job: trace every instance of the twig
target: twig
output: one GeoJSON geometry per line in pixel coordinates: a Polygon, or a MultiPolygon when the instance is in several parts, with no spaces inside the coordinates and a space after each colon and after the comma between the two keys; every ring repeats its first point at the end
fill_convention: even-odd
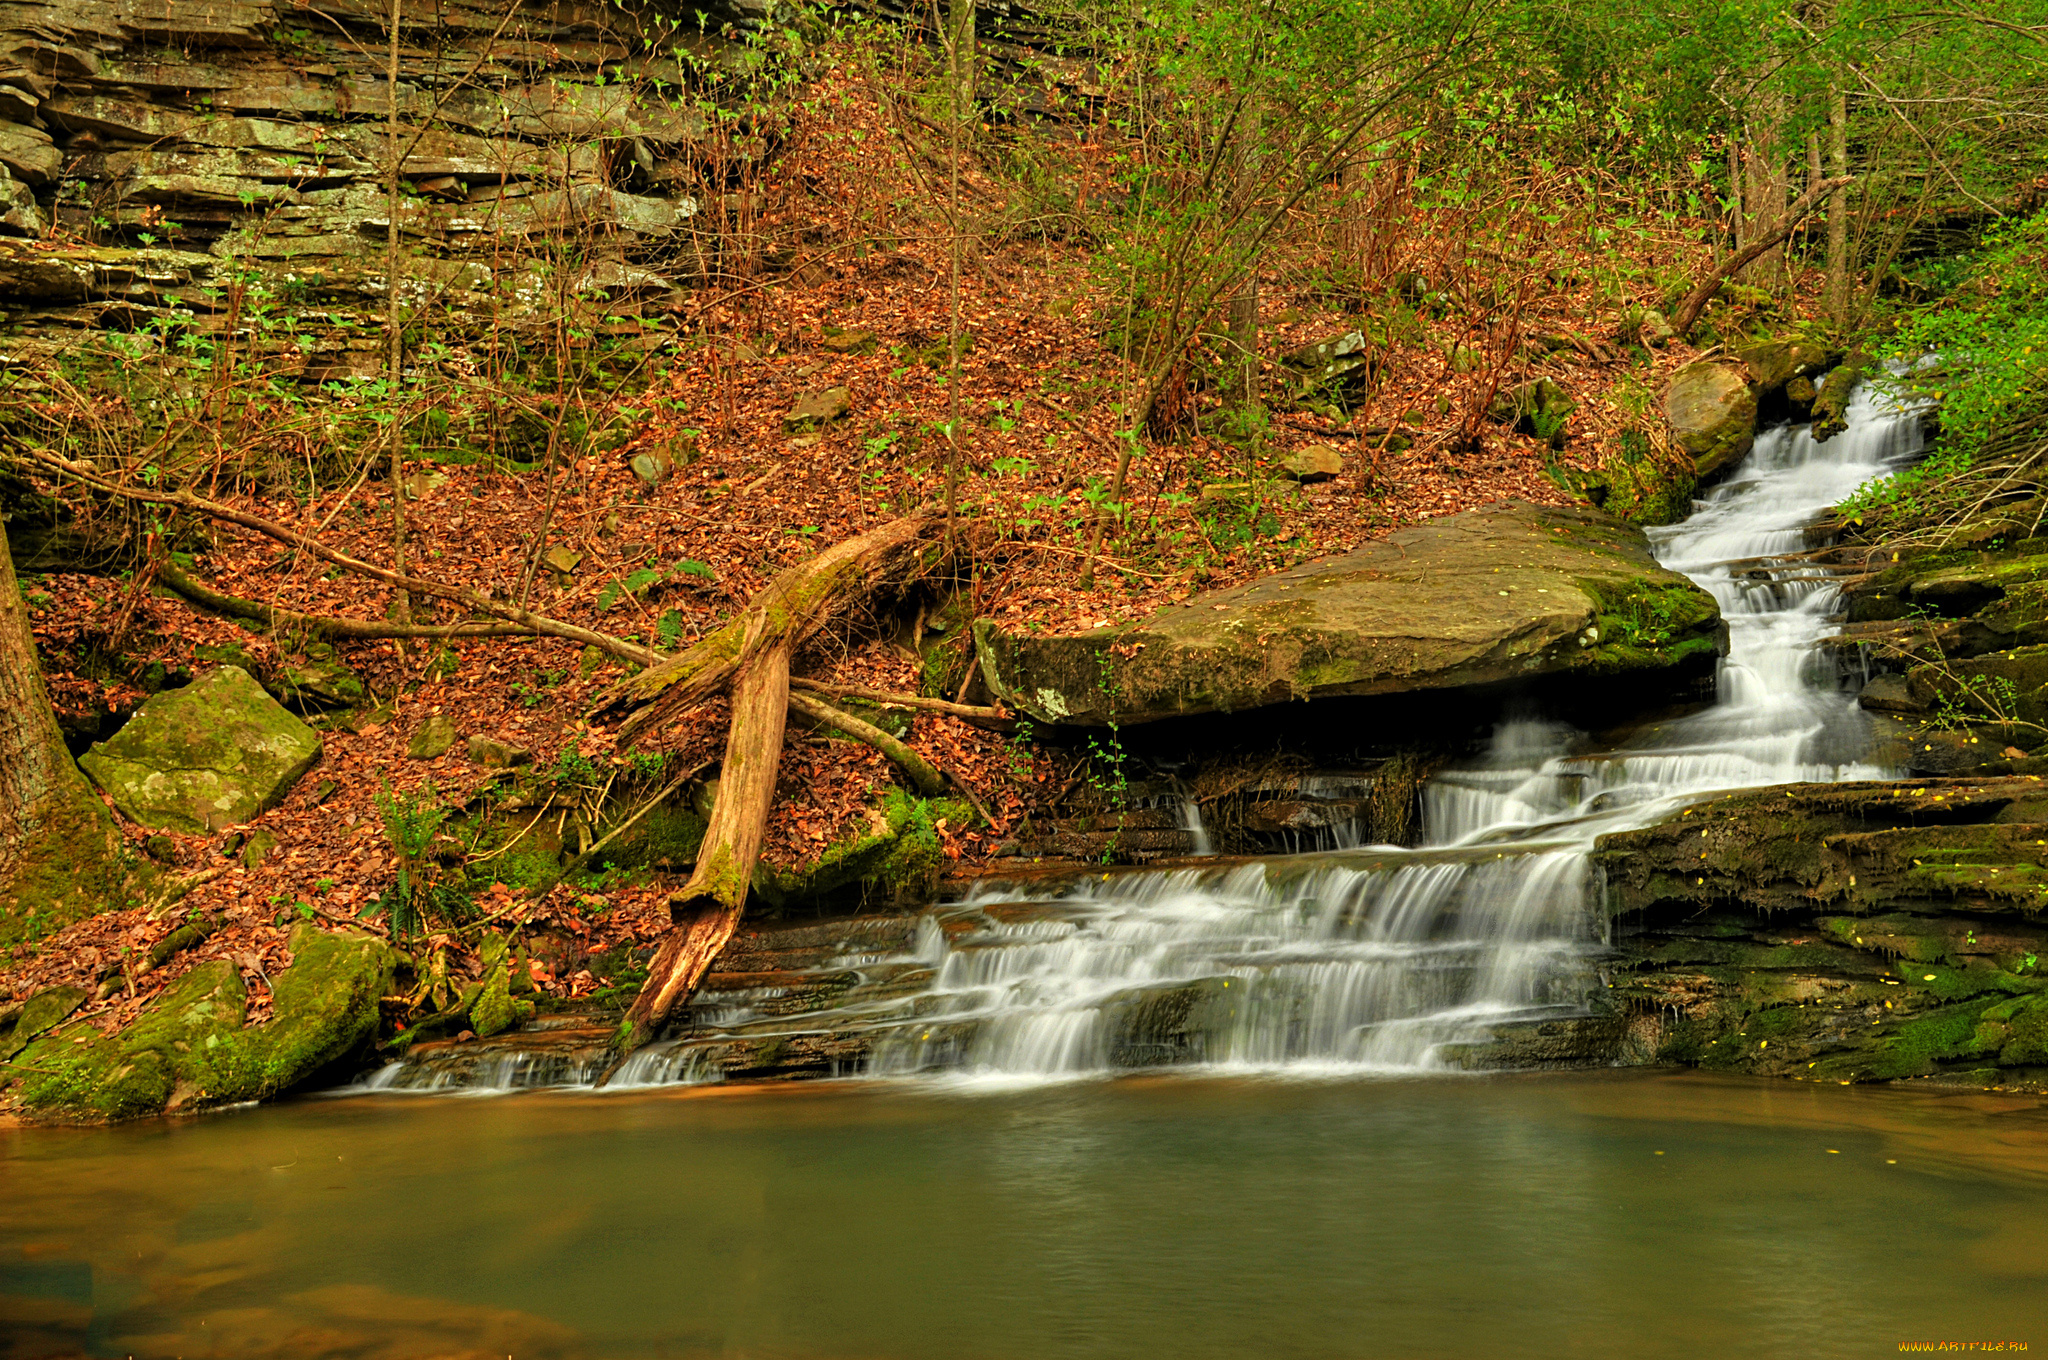
{"type": "Polygon", "coordinates": [[[862,687],[836,684],[800,677],[792,677],[789,682],[791,688],[902,707],[927,710],[961,718],[972,722],[1000,724],[1007,728],[1015,724],[1001,709],[862,687]]]}
{"type": "Polygon", "coordinates": [[[258,532],[289,546],[298,547],[331,564],[411,592],[450,600],[467,608],[531,628],[536,633],[583,642],[642,665],[652,666],[664,659],[660,654],[630,642],[487,599],[469,590],[383,568],[348,555],[264,517],[200,497],[188,490],[161,492],[116,483],[47,450],[26,449],[19,452],[28,462],[72,477],[106,494],[141,502],[174,506],[258,532]]]}

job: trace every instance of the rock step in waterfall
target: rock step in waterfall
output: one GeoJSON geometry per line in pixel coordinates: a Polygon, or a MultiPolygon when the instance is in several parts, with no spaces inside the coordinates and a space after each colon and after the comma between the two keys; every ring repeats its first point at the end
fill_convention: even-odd
{"type": "MultiPolygon", "coordinates": [[[[1742,464],[1683,523],[1651,532],[1658,560],[1712,594],[1729,630],[1714,704],[1595,743],[1585,734],[1532,714],[1503,721],[1484,755],[1434,777],[1424,788],[1421,848],[1373,847],[1234,864],[983,884],[926,914],[752,929],[729,950],[696,1000],[686,1037],[641,1052],[615,1080],[627,1084],[815,1073],[1037,1080],[1190,1062],[1282,1070],[1425,1071],[1456,1067],[1578,1061],[1630,1051],[1600,975],[1607,928],[1589,855],[1599,835],[1646,825],[1715,790],[1872,777],[1870,723],[1818,642],[1834,628],[1835,586],[1809,570],[1756,563],[1804,550],[1808,524],[1859,485],[1902,465],[1919,451],[1919,415],[1866,387],[1852,401],[1847,433],[1820,444],[1801,426],[1765,432],[1742,464]]],[[[431,1045],[370,1079],[382,1090],[586,1082],[602,1058],[595,1026],[543,1058],[518,1035],[494,1045],[431,1045]]]]}

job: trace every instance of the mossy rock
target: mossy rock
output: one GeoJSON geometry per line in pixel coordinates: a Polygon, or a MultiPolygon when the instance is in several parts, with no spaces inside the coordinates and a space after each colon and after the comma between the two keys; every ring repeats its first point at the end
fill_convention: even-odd
{"type": "Polygon", "coordinates": [[[1039,634],[982,619],[974,626],[982,678],[1003,704],[1040,722],[1085,726],[1126,725],[1200,713],[1237,711],[1301,700],[1435,691],[1564,675],[1668,674],[1673,683],[1710,670],[1724,634],[1713,598],[1684,577],[1656,565],[1641,529],[1595,511],[1504,502],[1410,528],[1341,556],[1321,559],[1231,590],[1210,592],[1132,623],[1075,634],[1039,634]]]}
{"type": "Polygon", "coordinates": [[[965,829],[977,815],[969,804],[959,800],[918,798],[901,789],[890,787],[870,814],[867,825],[826,847],[811,861],[785,870],[758,863],[750,890],[769,905],[785,909],[799,905],[817,905],[845,896],[861,901],[906,905],[928,901],[947,859],[936,830],[939,821],[965,829]]]}
{"type": "Polygon", "coordinates": [[[1663,398],[1664,411],[1677,442],[1694,458],[1696,475],[1704,480],[1736,464],[1749,452],[1754,442],[1757,400],[1742,371],[1712,362],[1698,362],[1681,369],[1670,381],[1663,398]]]}
{"type": "Polygon", "coordinates": [[[320,735],[274,701],[243,669],[222,665],[181,689],[162,693],[147,701],[114,737],[96,744],[79,763],[125,815],[149,829],[207,833],[250,821],[282,800],[289,788],[321,757],[320,735]]]}
{"type": "Polygon", "coordinates": [[[124,1032],[79,1043],[62,1030],[32,1043],[18,1062],[23,1103],[40,1115],[90,1121],[113,1120],[269,1098],[294,1087],[363,1045],[374,1035],[379,1018],[378,1002],[391,988],[397,957],[383,941],[364,935],[326,932],[303,923],[289,937],[294,962],[276,976],[273,1018],[261,1026],[245,1028],[246,992],[238,970],[224,959],[203,963],[165,989],[124,1032]]]}

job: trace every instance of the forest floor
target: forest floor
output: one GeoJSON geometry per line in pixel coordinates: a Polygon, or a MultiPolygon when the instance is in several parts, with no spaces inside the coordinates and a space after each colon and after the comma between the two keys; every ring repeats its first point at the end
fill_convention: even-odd
{"type": "MultiPolygon", "coordinates": [[[[1127,372],[1101,339],[1108,300],[1086,242],[984,238],[960,277],[962,514],[1001,528],[1001,544],[968,583],[967,615],[1034,620],[1055,631],[1119,622],[1437,517],[1507,498],[1570,504],[1548,466],[1596,467],[1672,371],[1698,356],[1687,346],[1616,349],[1612,362],[1515,346],[1509,362],[1465,371],[1449,356],[1472,339],[1469,321],[1410,311],[1414,328],[1386,351],[1372,404],[1344,422],[1287,403],[1288,377],[1273,356],[1359,327],[1368,305],[1332,296],[1307,257],[1283,260],[1260,282],[1268,425],[1254,440],[1225,441],[1213,419],[1145,448],[1133,469],[1129,511],[1084,587],[1092,487],[1109,478],[1127,372]],[[1461,447],[1459,416],[1500,386],[1549,376],[1579,401],[1562,452],[1494,423],[1461,447]],[[1200,494],[1210,482],[1262,483],[1286,454],[1315,443],[1349,451],[1335,480],[1264,491],[1256,508],[1200,494]],[[1401,420],[1413,432],[1411,446],[1369,461],[1356,431],[1401,420]]],[[[556,618],[665,647],[686,645],[723,621],[776,573],[820,548],[941,496],[945,476],[950,259],[943,234],[906,231],[888,248],[827,253],[725,312],[724,334],[656,357],[631,440],[567,466],[551,516],[547,481],[471,465],[416,464],[407,511],[416,572],[505,599],[544,549],[567,548],[574,568],[537,570],[529,607],[556,618]],[[813,435],[791,435],[784,420],[801,395],[844,386],[851,409],[813,435]],[[648,450],[673,457],[674,473],[651,491],[627,464],[648,450]],[[648,566],[665,579],[639,594],[618,587],[648,566]],[[847,332],[873,333],[846,354],[847,332]]],[[[565,640],[521,637],[423,645],[357,641],[336,649],[377,700],[326,728],[323,762],[260,822],[278,848],[246,867],[221,836],[174,837],[176,872],[220,871],[159,920],[138,909],[104,913],[0,959],[0,1003],[58,983],[89,985],[111,961],[143,951],[193,908],[224,914],[228,927],[90,1015],[110,1033],[193,963],[226,956],[254,980],[285,966],[285,930],[308,903],[341,920],[371,907],[397,870],[375,801],[388,788],[462,804],[495,773],[470,765],[461,742],[436,760],[407,759],[408,740],[428,715],[455,714],[460,729],[528,749],[543,771],[576,754],[602,766],[615,754],[612,733],[583,715],[592,696],[620,674],[565,640]]],[[[284,660],[273,639],[118,579],[53,574],[23,580],[59,710],[121,714],[146,697],[131,680],[152,663],[188,675],[207,668],[194,647],[236,645],[267,667],[284,660]],[[124,614],[117,675],[97,661],[124,614]]],[[[851,87],[835,91],[834,126],[874,132],[808,152],[800,141],[778,166],[767,212],[805,240],[869,238],[869,206],[904,174],[873,102],[851,87]]],[[[891,770],[874,751],[790,732],[764,856],[774,866],[796,866],[856,823],[891,770]]],[[[504,888],[479,905],[575,944],[535,973],[541,991],[570,999],[599,985],[578,961],[666,931],[668,883],[644,881],[598,892],[568,885],[523,906],[504,888]]],[[[382,618],[388,595],[258,536],[219,528],[193,570],[219,591],[311,612],[382,618]]],[[[367,559],[390,558],[391,488],[379,478],[347,489],[239,494],[234,501],[367,559]]],[[[964,775],[1001,822],[1023,810],[1044,770],[993,733],[946,717],[919,720],[910,743],[964,775]]],[[[1549,286],[1514,319],[1523,334],[1565,330],[1613,338],[1618,307],[1587,284],[1614,261],[1556,244],[1549,286]]],[[[898,691],[918,690],[921,663],[894,639],[821,647],[799,660],[798,674],[898,691]]],[[[1638,237],[1637,274],[1695,270],[1708,259],[1697,223],[1679,223],[1664,237],[1638,237]]],[[[642,743],[689,761],[716,758],[723,735],[720,701],[642,743]]],[[[1000,827],[940,827],[947,852],[966,867],[993,850],[1000,827]]],[[[1415,267],[1429,268],[1433,224],[1408,223],[1415,267]]],[[[268,990],[252,985],[252,1023],[267,1014],[268,990]]],[[[456,965],[475,966],[462,938],[447,938],[456,965]]],[[[977,173],[975,192],[994,197],[1001,186],[977,173]]],[[[1647,282],[1634,303],[1658,305],[1647,282]]]]}

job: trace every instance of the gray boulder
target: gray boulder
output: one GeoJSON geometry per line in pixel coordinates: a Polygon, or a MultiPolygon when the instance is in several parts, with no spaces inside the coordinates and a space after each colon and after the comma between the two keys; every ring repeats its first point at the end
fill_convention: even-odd
{"type": "Polygon", "coordinates": [[[1721,619],[1713,599],[1684,577],[1656,565],[1640,529],[1593,510],[1504,502],[1408,529],[1344,555],[1318,560],[1239,588],[1209,593],[1125,625],[1069,635],[1041,635],[978,621],[975,635],[984,679],[1004,704],[1041,722],[1078,725],[1131,724],[1189,714],[1238,711],[1295,700],[1449,689],[1543,676],[1675,672],[1710,667],[1722,644],[1721,619]]]}
{"type": "Polygon", "coordinates": [[[322,750],[320,735],[282,707],[239,667],[219,666],[184,688],[162,692],[146,702],[113,738],[95,745],[79,764],[127,817],[148,828],[204,834],[247,822],[278,803],[293,784],[318,760],[322,750]]]}
{"type": "Polygon", "coordinates": [[[1734,465],[1749,452],[1754,440],[1757,398],[1741,370],[1709,362],[1696,362],[1678,371],[1668,385],[1662,403],[1676,441],[1694,458],[1696,474],[1703,479],[1734,465]]]}

